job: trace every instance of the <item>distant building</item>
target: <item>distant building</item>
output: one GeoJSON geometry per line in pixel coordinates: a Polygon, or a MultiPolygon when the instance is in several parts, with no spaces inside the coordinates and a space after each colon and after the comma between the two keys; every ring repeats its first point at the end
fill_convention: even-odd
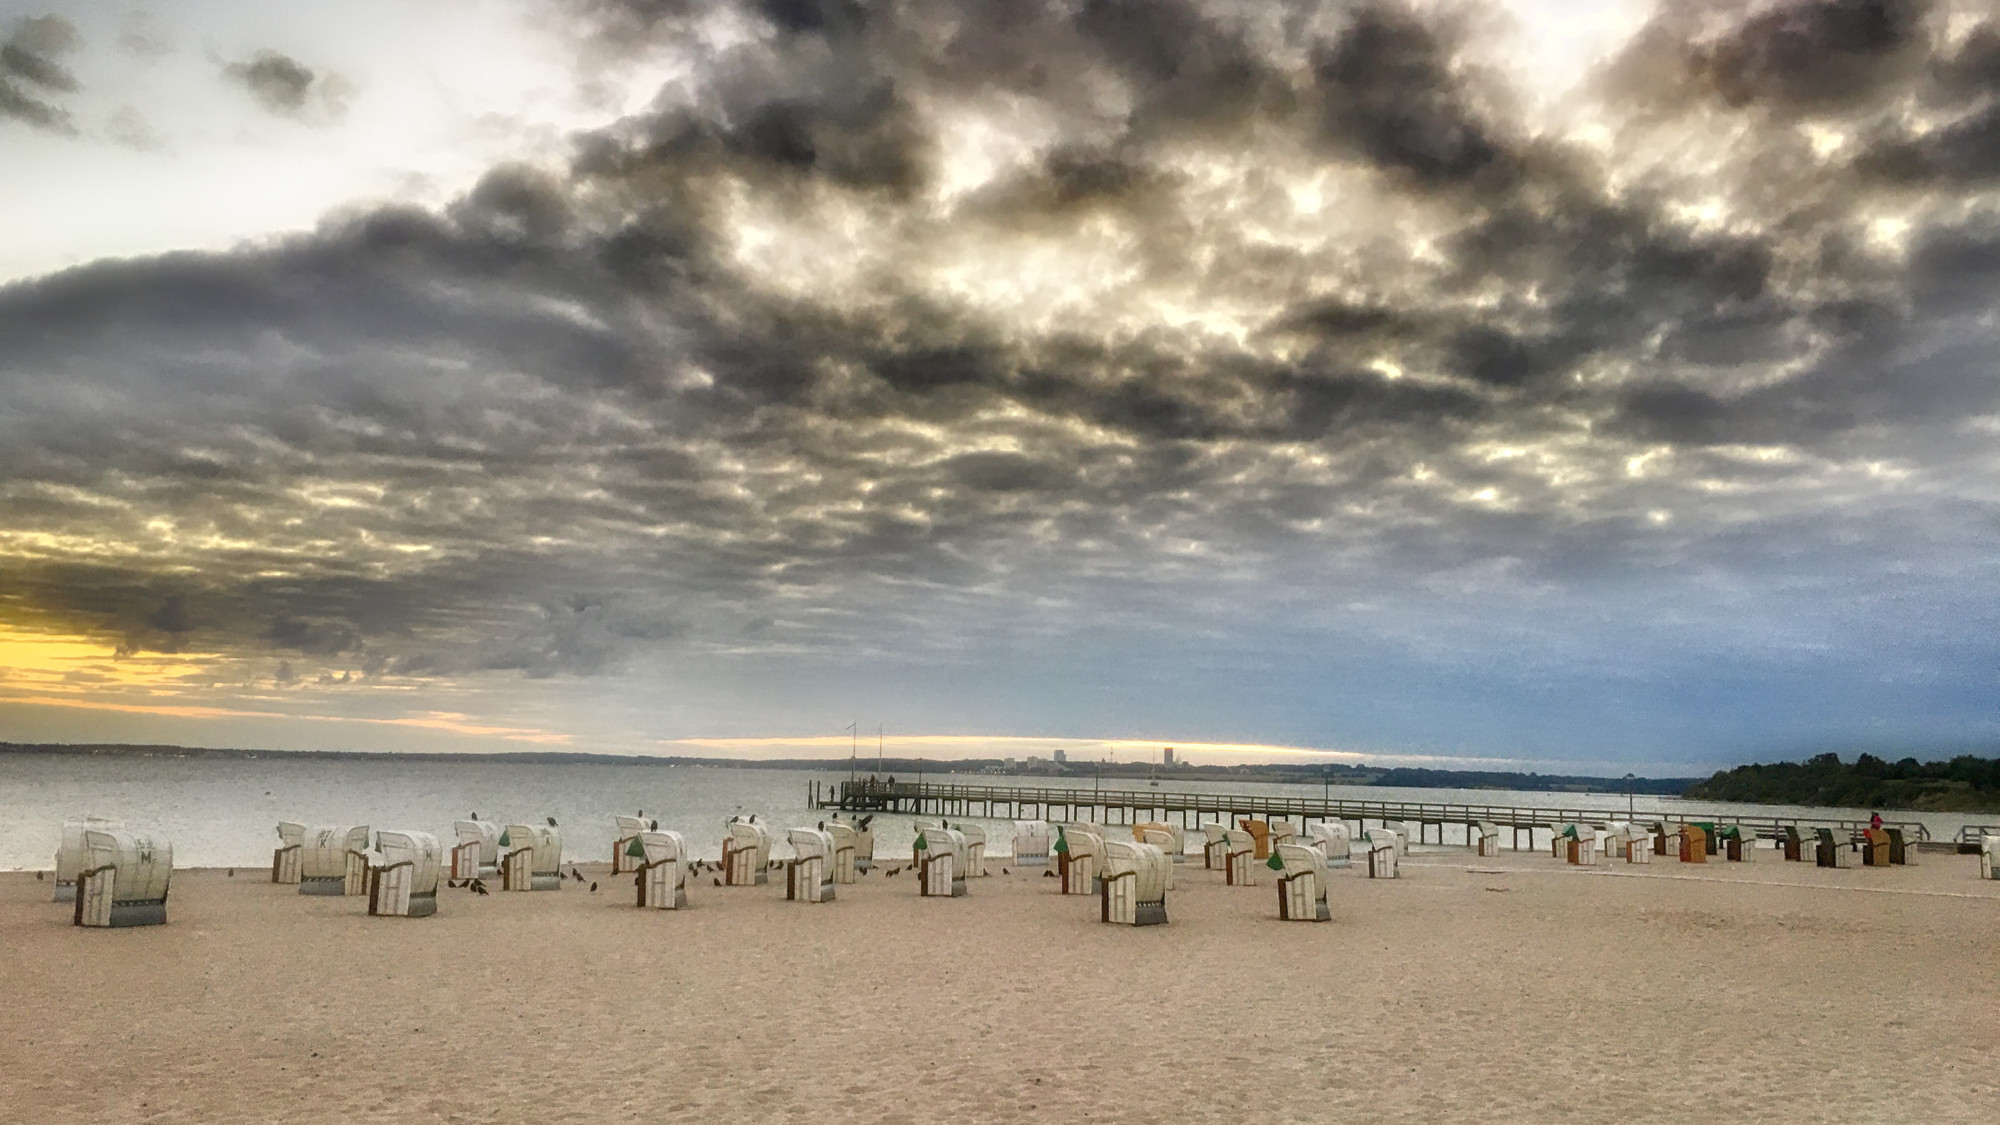
{"type": "Polygon", "coordinates": [[[1170,767],[1175,764],[1174,748],[1170,747],[1165,747],[1163,754],[1163,765],[1170,767]]]}
{"type": "Polygon", "coordinates": [[[1059,748],[1053,751],[1053,761],[1057,764],[1065,764],[1067,761],[1066,750],[1059,748]]]}

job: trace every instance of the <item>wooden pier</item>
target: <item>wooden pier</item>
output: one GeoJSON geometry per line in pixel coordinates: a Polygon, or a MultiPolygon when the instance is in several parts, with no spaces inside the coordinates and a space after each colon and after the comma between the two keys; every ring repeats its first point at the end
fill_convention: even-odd
{"type": "MultiPolygon", "coordinates": [[[[1782,838],[1788,825],[1805,834],[1824,826],[1843,838],[1869,827],[1867,820],[1746,815],[1738,812],[1677,810],[1669,816],[1650,809],[1629,813],[1623,803],[1596,809],[1317,798],[1260,794],[1227,794],[1146,789],[972,785],[863,779],[825,785],[815,780],[809,786],[809,807],[849,812],[1082,821],[1119,825],[1176,819],[1189,830],[1205,822],[1233,824],[1240,819],[1342,820],[1364,828],[1371,823],[1403,822],[1417,827],[1418,842],[1465,843],[1469,828],[1484,821],[1512,831],[1514,849],[1537,847],[1535,829],[1553,832],[1566,823],[1601,824],[1632,819],[1647,824],[1660,820],[1735,825],[1765,838],[1782,838]],[[1458,829],[1457,839],[1446,841],[1447,826],[1458,829]]],[[[1929,840],[1928,828],[1919,821],[1883,821],[1915,841],[1929,840]]]]}

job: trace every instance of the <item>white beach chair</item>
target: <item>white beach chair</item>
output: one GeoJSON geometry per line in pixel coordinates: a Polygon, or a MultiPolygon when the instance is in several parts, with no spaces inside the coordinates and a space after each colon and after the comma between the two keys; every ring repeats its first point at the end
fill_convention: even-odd
{"type": "Polygon", "coordinates": [[[740,819],[734,819],[728,823],[728,834],[723,842],[723,873],[725,886],[744,886],[763,885],[768,882],[768,857],[771,844],[771,835],[763,825],[740,819]]]}
{"type": "Polygon", "coordinates": [[[829,832],[836,823],[852,833],[850,862],[854,873],[858,876],[866,873],[873,867],[874,839],[871,826],[874,815],[870,814],[855,820],[836,814],[828,823],[829,832]]]}
{"type": "Polygon", "coordinates": [[[1411,841],[1421,837],[1421,826],[1405,821],[1385,822],[1384,827],[1396,834],[1395,844],[1399,860],[1407,857],[1411,841]]]}
{"type": "Polygon", "coordinates": [[[1051,841],[1050,827],[1046,821],[1036,820],[1016,820],[1014,824],[1012,847],[1013,862],[1017,866],[1046,866],[1049,861],[1051,841]]]}
{"type": "Polygon", "coordinates": [[[455,880],[469,880],[498,874],[500,829],[495,823],[481,820],[459,820],[454,822],[454,830],[457,842],[451,853],[451,878],[455,880]]]}
{"type": "Polygon", "coordinates": [[[1496,823],[1481,821],[1472,826],[1470,832],[1472,846],[1476,856],[1482,858],[1491,858],[1499,856],[1500,844],[1500,832],[1496,823]]]}
{"type": "Polygon", "coordinates": [[[1152,842],[1161,847],[1170,861],[1177,864],[1185,861],[1186,830],[1179,825],[1162,821],[1138,823],[1133,826],[1134,840],[1144,842],[1152,842]],[[1147,834],[1156,832],[1164,833],[1168,842],[1163,843],[1150,839],[1147,834]]]}
{"type": "Polygon", "coordinates": [[[1102,922],[1130,925],[1153,925],[1167,922],[1166,897],[1172,864],[1165,852],[1152,844],[1112,838],[1104,841],[1104,871],[1100,879],[1100,917],[1102,922]]]}
{"type": "Polygon", "coordinates": [[[835,819],[824,823],[824,829],[833,841],[831,868],[832,881],[836,884],[854,884],[857,880],[855,863],[856,833],[852,825],[835,819]]]}
{"type": "Polygon", "coordinates": [[[639,850],[637,873],[637,905],[643,909],[679,909],[687,906],[687,849],[681,833],[668,830],[649,830],[640,833],[628,848],[636,846],[639,850]]]}
{"type": "Polygon", "coordinates": [[[1281,920],[1329,921],[1331,917],[1327,899],[1329,884],[1327,861],[1323,853],[1315,847],[1291,843],[1279,844],[1276,854],[1282,869],[1278,878],[1279,915],[1281,920]]]}
{"type": "Polygon", "coordinates": [[[1268,830],[1267,849],[1274,852],[1277,844],[1289,842],[1299,842],[1301,835],[1299,826],[1292,821],[1281,819],[1272,819],[1267,822],[1268,830]]]}
{"type": "Polygon", "coordinates": [[[556,827],[534,826],[515,824],[507,827],[498,841],[502,854],[502,889],[508,891],[555,891],[562,889],[563,877],[561,869],[561,835],[556,827]]]}
{"type": "Polygon", "coordinates": [[[832,871],[834,844],[832,834],[817,828],[796,827],[788,830],[787,839],[795,855],[786,865],[787,882],[785,898],[789,901],[818,902],[834,901],[836,894],[832,871]]]}
{"type": "Polygon", "coordinates": [[[1212,870],[1226,869],[1227,842],[1226,838],[1227,826],[1221,823],[1203,823],[1199,826],[1204,835],[1204,868],[1212,870]]]}
{"type": "Polygon", "coordinates": [[[436,836],[428,833],[385,830],[377,833],[376,859],[369,873],[369,914],[382,916],[427,917],[437,913],[437,890],[443,862],[443,848],[436,836]]]}
{"type": "Polygon", "coordinates": [[[306,825],[294,822],[279,822],[276,828],[281,844],[273,853],[271,880],[274,884],[297,885],[301,879],[302,851],[306,825]]]}
{"type": "Polygon", "coordinates": [[[1370,878],[1398,878],[1399,857],[1398,834],[1390,828],[1367,829],[1368,841],[1368,874],[1370,878]]]}
{"type": "Polygon", "coordinates": [[[918,853],[919,888],[921,897],[959,897],[967,894],[963,865],[965,838],[959,831],[928,826],[919,832],[913,845],[918,853]]]}
{"type": "Polygon", "coordinates": [[[75,900],[78,874],[83,870],[88,858],[87,831],[114,831],[123,827],[123,822],[113,819],[86,816],[62,821],[58,849],[55,858],[55,881],[53,902],[71,902],[75,900]]]}
{"type": "Polygon", "coordinates": [[[1256,837],[1248,829],[1228,828],[1224,830],[1224,862],[1225,886],[1255,886],[1256,854],[1256,837]]]}
{"type": "Polygon", "coordinates": [[[368,826],[316,826],[308,829],[302,841],[300,894],[323,896],[363,895],[367,893],[368,850],[371,832],[368,826]]]}
{"type": "Polygon", "coordinates": [[[1988,880],[2000,878],[2000,835],[1982,834],[1980,842],[1979,863],[1980,861],[1979,875],[1981,879],[1988,880]]]}
{"type": "Polygon", "coordinates": [[[1726,831],[1722,849],[1725,861],[1752,862],[1756,859],[1758,840],[1756,829],[1740,825],[1733,825],[1726,831]]]}
{"type": "Polygon", "coordinates": [[[962,864],[964,876],[968,878],[986,877],[985,862],[985,852],[987,841],[985,829],[979,823],[961,822],[953,830],[959,832],[965,841],[962,864]]]}
{"type": "Polygon", "coordinates": [[[1171,891],[1175,889],[1175,875],[1173,858],[1175,842],[1173,834],[1165,830],[1164,826],[1144,826],[1135,830],[1140,838],[1137,842],[1144,843],[1158,848],[1167,861],[1166,890],[1171,891]]]}
{"type": "Polygon", "coordinates": [[[1628,864],[1650,864],[1656,851],[1652,828],[1645,825],[1635,823],[1626,825],[1628,832],[1627,847],[1623,857],[1628,864]]]}
{"type": "Polygon", "coordinates": [[[635,872],[640,861],[636,856],[628,855],[628,848],[641,832],[651,830],[652,824],[642,817],[614,814],[614,841],[612,849],[612,875],[635,872]]]}
{"type": "Polygon", "coordinates": [[[1328,867],[1347,867],[1350,863],[1352,844],[1350,832],[1344,821],[1320,821],[1308,825],[1308,844],[1319,851],[1328,867]]]}
{"type": "Polygon", "coordinates": [[[87,927],[125,927],[164,924],[166,920],[166,903],[172,867],[172,846],[167,839],[121,829],[91,828],[83,830],[83,856],[76,877],[72,924],[87,927]]]}
{"type": "Polygon", "coordinates": [[[1098,893],[1097,881],[1100,874],[1104,839],[1095,825],[1081,822],[1067,822],[1056,825],[1057,834],[1055,848],[1060,879],[1059,893],[1079,895],[1098,893]]]}

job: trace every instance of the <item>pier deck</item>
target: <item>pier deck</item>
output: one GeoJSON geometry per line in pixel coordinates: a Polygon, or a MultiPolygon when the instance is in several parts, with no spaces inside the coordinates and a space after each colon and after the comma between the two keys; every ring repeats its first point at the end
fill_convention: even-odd
{"type": "MultiPolygon", "coordinates": [[[[1781,838],[1787,825],[1807,834],[1823,826],[1845,836],[1869,827],[1865,819],[1745,815],[1741,812],[1677,810],[1669,817],[1653,810],[1628,811],[1613,799],[1598,809],[1317,798],[1244,793],[1228,794],[1153,789],[1097,789],[1077,787],[1028,787],[861,779],[824,785],[813,781],[809,791],[810,807],[855,813],[876,812],[1011,819],[1084,820],[1113,825],[1176,819],[1189,829],[1207,821],[1232,824],[1240,818],[1344,821],[1359,824],[1401,822],[1417,826],[1418,842],[1465,843],[1467,828],[1484,821],[1512,831],[1514,848],[1536,847],[1535,829],[1553,831],[1563,824],[1669,820],[1737,825],[1764,838],[1781,838]],[[1447,841],[1447,826],[1460,830],[1447,841]]],[[[1884,820],[1916,841],[1929,840],[1928,829],[1921,822],[1884,820]]]]}

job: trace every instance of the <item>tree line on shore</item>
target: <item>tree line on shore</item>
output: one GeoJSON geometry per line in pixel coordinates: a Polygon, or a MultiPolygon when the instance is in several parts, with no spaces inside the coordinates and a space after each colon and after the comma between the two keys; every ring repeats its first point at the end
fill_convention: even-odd
{"type": "Polygon", "coordinates": [[[1963,755],[1946,760],[1921,762],[1910,756],[1894,762],[1863,752],[1851,763],[1844,763],[1836,753],[1824,753],[1797,763],[1752,764],[1718,772],[1686,791],[1688,798],[1756,803],[1961,812],[2000,811],[2000,760],[1963,755]]]}

